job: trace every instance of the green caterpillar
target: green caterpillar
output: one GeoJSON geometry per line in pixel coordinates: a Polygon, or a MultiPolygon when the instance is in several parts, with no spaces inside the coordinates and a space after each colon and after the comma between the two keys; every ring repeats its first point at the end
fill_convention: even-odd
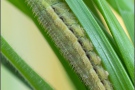
{"type": "Polygon", "coordinates": [[[101,64],[101,60],[99,56],[95,53],[93,45],[87,37],[85,32],[81,26],[79,25],[78,21],[70,9],[64,1],[60,0],[26,0],[27,2],[31,7],[33,12],[37,17],[39,22],[43,27],[45,30],[45,32],[49,34],[49,35],[55,43],[57,47],[58,48],[59,48],[64,57],[68,60],[70,64],[78,74],[87,87],[91,90],[113,90],[113,88],[108,79],[108,72],[104,70],[101,64]]]}

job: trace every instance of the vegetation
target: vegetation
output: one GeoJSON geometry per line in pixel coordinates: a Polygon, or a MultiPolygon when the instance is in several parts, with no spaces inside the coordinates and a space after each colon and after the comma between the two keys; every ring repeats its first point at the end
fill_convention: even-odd
{"type": "MultiPolygon", "coordinates": [[[[111,83],[113,86],[114,90],[133,90],[134,88],[134,43],[134,21],[133,23],[134,17],[134,11],[133,7],[134,5],[132,0],[80,0],[65,0],[64,2],[68,4],[68,5],[79,21],[79,22],[83,27],[84,28],[88,38],[90,39],[94,46],[97,53],[98,53],[102,60],[102,64],[104,68],[108,71],[109,75],[109,79],[111,83]],[[114,13],[110,7],[111,7],[120,15],[124,22],[126,27],[126,33],[120,23],[116,18],[114,13]]],[[[17,54],[4,38],[1,35],[2,51],[2,56],[5,57],[26,80],[31,86],[33,88],[37,90],[52,90],[53,86],[47,83],[22,60],[21,56],[17,55],[17,54]]],[[[77,90],[84,90],[88,88],[88,87],[84,85],[86,84],[81,82],[77,75],[73,72],[71,67],[69,67],[68,63],[64,57],[64,56],[60,54],[60,50],[56,47],[52,41],[52,40],[47,34],[39,23],[36,16],[36,18],[35,19],[32,11],[30,8],[24,0],[10,0],[7,2],[9,2],[15,6],[32,20],[36,25],[41,33],[48,42],[63,65],[66,71],[72,80],[73,83],[77,90]]]]}

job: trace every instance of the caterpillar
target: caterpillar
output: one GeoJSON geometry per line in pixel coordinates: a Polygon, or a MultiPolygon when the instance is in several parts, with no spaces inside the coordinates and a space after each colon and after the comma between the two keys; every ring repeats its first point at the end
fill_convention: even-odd
{"type": "Polygon", "coordinates": [[[27,4],[31,7],[34,14],[41,25],[52,39],[56,45],[57,49],[58,47],[60,51],[63,56],[68,60],[69,64],[73,67],[75,72],[80,76],[82,80],[85,84],[90,90],[113,90],[113,88],[108,78],[108,72],[104,70],[102,66],[100,57],[97,55],[94,49],[94,47],[90,40],[88,39],[85,31],[79,23],[77,19],[66,3],[62,0],[26,0],[27,4]]]}

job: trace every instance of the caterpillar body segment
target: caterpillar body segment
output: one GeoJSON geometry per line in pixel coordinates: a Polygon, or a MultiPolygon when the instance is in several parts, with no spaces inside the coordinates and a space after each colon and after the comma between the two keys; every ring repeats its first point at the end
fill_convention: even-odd
{"type": "Polygon", "coordinates": [[[98,76],[99,75],[100,78],[101,76],[100,80],[102,81],[107,79],[108,78],[108,74],[106,72],[103,68],[100,67],[102,66],[95,66],[95,69],[98,74],[99,72],[98,76]]]}
{"type": "Polygon", "coordinates": [[[92,51],[93,51],[93,46],[91,42],[85,37],[81,37],[79,38],[78,39],[78,40],[85,52],[92,51]]]}
{"type": "Polygon", "coordinates": [[[88,57],[94,66],[100,65],[101,63],[101,59],[96,55],[97,54],[92,51],[88,51],[87,54],[88,57]]]}
{"type": "Polygon", "coordinates": [[[68,27],[70,31],[73,31],[71,32],[75,34],[74,35],[78,38],[84,37],[85,36],[83,28],[79,27],[81,26],[77,24],[72,24],[74,25],[68,26],[68,27]]]}
{"type": "Polygon", "coordinates": [[[77,21],[73,14],[72,14],[68,12],[65,13],[59,16],[67,26],[71,26],[70,25],[78,23],[79,22],[75,22],[77,21]],[[69,17],[70,17],[70,18],[69,19],[69,17]]]}
{"type": "Polygon", "coordinates": [[[89,59],[87,58],[85,54],[81,56],[82,61],[86,67],[85,68],[90,69],[94,68],[93,67],[91,63],[89,63],[89,59]]]}
{"type": "Polygon", "coordinates": [[[104,86],[108,89],[106,90],[113,90],[113,86],[112,85],[108,80],[104,80],[103,82],[104,86]]]}
{"type": "Polygon", "coordinates": [[[65,3],[60,2],[60,3],[53,5],[52,6],[53,10],[57,13],[57,15],[61,16],[63,13],[69,12],[70,9],[68,7],[65,3]],[[62,8],[61,9],[61,7],[62,7],[62,8]]]}

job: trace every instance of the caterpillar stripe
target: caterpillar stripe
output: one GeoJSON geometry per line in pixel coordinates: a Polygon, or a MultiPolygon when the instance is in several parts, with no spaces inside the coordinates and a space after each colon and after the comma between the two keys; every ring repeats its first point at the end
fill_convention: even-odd
{"type": "Polygon", "coordinates": [[[31,7],[33,12],[37,17],[39,22],[43,27],[44,28],[46,33],[50,36],[55,43],[58,49],[59,48],[60,50],[62,55],[68,60],[70,64],[78,74],[87,87],[92,90],[113,90],[113,88],[108,79],[108,72],[104,70],[101,64],[101,60],[99,56],[96,54],[93,46],[91,42],[87,37],[85,32],[81,26],[82,25],[79,25],[78,21],[70,9],[63,0],[26,0],[29,6],[30,5],[31,7]]]}

